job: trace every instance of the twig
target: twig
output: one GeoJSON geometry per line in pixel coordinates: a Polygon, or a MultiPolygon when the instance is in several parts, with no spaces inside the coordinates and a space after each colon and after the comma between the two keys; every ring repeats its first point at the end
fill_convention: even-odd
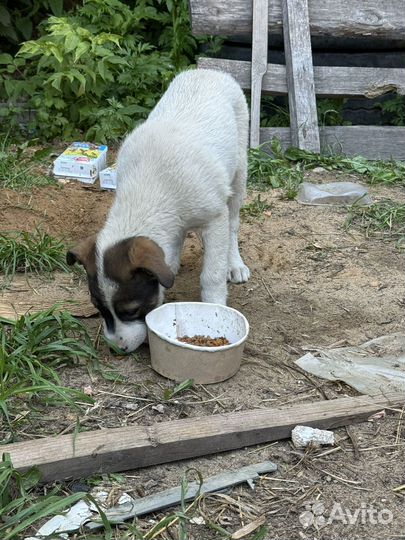
{"type": "Polygon", "coordinates": [[[402,421],[404,415],[405,405],[404,405],[400,413],[396,434],[395,444],[399,444],[400,436],[401,435],[402,421]]]}
{"type": "Polygon", "coordinates": [[[353,446],[355,459],[359,459],[360,457],[360,455],[358,443],[355,435],[353,431],[352,426],[346,426],[346,431],[348,435],[353,446]]]}
{"type": "Polygon", "coordinates": [[[327,475],[337,480],[347,484],[357,485],[361,484],[361,482],[348,479],[340,477],[328,471],[321,469],[322,472],[327,475]]]}
{"type": "Polygon", "coordinates": [[[221,402],[218,397],[212,394],[204,385],[200,385],[203,390],[212,398],[223,408],[226,408],[224,404],[224,403],[221,402]]]}
{"type": "Polygon", "coordinates": [[[271,292],[267,284],[263,278],[264,277],[260,276],[260,279],[269,296],[274,303],[280,304],[282,302],[277,301],[274,296],[271,292]]]}

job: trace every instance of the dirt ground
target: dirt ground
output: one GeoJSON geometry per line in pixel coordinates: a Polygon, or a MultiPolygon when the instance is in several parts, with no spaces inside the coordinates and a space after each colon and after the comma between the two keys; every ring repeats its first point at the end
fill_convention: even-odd
{"type": "MultiPolygon", "coordinates": [[[[109,381],[84,366],[68,368],[62,373],[63,383],[79,388],[90,387],[96,403],[80,419],[82,430],[141,424],[219,413],[336,398],[356,394],[349,386],[306,377],[294,368],[293,362],[310,348],[355,345],[373,338],[402,330],[404,310],[403,256],[394,240],[378,237],[367,239],[361,230],[343,228],[347,213],[346,209],[303,206],[294,201],[284,201],[277,190],[264,194],[272,208],[261,220],[243,220],[241,227],[240,241],[242,254],[253,274],[248,284],[229,286],[229,305],[243,312],[250,322],[251,331],[240,371],[227,382],[203,387],[199,385],[173,400],[165,403],[162,393],[173,384],[151,371],[147,345],[130,357],[115,357],[102,347],[103,363],[122,375],[124,382],[109,381]]],[[[335,430],[337,441],[334,451],[317,450],[299,451],[286,441],[130,472],[112,486],[139,497],[179,485],[183,471],[190,467],[196,467],[204,477],[267,459],[276,462],[278,471],[260,478],[253,492],[246,484],[228,491],[229,498],[219,494],[204,497],[196,511],[206,523],[189,525],[189,538],[199,540],[224,538],[212,524],[233,532],[263,515],[268,526],[267,539],[404,539],[404,490],[394,490],[404,484],[404,437],[401,411],[391,410],[382,418],[335,430]],[[317,514],[325,517],[305,528],[305,519],[314,520],[317,514]],[[352,524],[347,515],[361,512],[352,524]]],[[[64,186],[38,189],[28,195],[4,190],[0,197],[0,229],[33,229],[36,225],[70,243],[96,232],[102,224],[113,197],[111,193],[70,183],[64,186]]],[[[199,300],[199,274],[201,266],[201,246],[197,237],[191,236],[186,241],[181,270],[174,287],[167,295],[167,300],[199,300]]],[[[49,408],[44,412],[32,414],[30,426],[25,428],[21,439],[74,431],[76,424],[76,414],[49,408]]],[[[377,199],[385,197],[405,201],[401,188],[372,187],[369,192],[377,199]]],[[[139,529],[146,531],[171,510],[139,519],[139,529]]],[[[100,318],[86,319],[93,336],[99,331],[100,318]]],[[[178,538],[177,527],[162,532],[161,538],[178,538]]],[[[312,173],[311,180],[331,180],[331,174],[312,173]]],[[[102,479],[102,485],[109,487],[108,480],[102,479]]]]}

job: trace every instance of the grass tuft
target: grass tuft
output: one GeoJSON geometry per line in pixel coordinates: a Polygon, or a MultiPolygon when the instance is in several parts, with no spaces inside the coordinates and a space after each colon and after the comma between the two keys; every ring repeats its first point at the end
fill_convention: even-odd
{"type": "Polygon", "coordinates": [[[76,407],[77,401],[92,403],[92,399],[78,390],[62,386],[57,371],[60,367],[75,363],[80,360],[97,359],[97,353],[85,326],[66,311],[58,311],[58,305],[48,310],[33,314],[25,314],[15,321],[0,318],[0,412],[11,425],[11,413],[19,408],[21,413],[21,399],[30,399],[47,404],[62,404],[76,407]]]}
{"type": "Polygon", "coordinates": [[[27,532],[36,523],[47,517],[62,513],[70,508],[73,504],[86,497],[86,493],[77,493],[66,496],[63,492],[60,496],[61,487],[54,487],[41,496],[36,494],[40,480],[40,474],[38,470],[33,468],[24,473],[20,473],[14,469],[9,454],[4,453],[0,464],[0,539],[5,540],[18,540],[24,537],[23,532],[27,532]]]}
{"type": "MultiPolygon", "coordinates": [[[[23,154],[27,147],[28,143],[16,146],[10,144],[7,135],[0,140],[0,187],[15,190],[27,190],[33,187],[39,187],[51,184],[55,184],[55,180],[38,172],[38,165],[29,157],[23,154]]],[[[42,154],[38,153],[35,159],[39,159],[42,154]]]]}
{"type": "Polygon", "coordinates": [[[269,211],[273,207],[266,200],[261,199],[261,195],[259,193],[255,199],[245,205],[241,209],[241,217],[249,219],[254,219],[262,221],[264,217],[264,213],[269,211]]]}
{"type": "Polygon", "coordinates": [[[9,278],[17,272],[26,272],[47,273],[55,270],[70,271],[65,261],[65,247],[63,243],[46,233],[38,230],[33,233],[20,231],[0,233],[0,272],[4,273],[9,278]]]}
{"type": "Polygon", "coordinates": [[[397,161],[370,161],[360,156],[352,158],[340,155],[327,156],[293,148],[283,151],[278,140],[274,138],[270,145],[266,143],[258,148],[250,150],[248,169],[250,186],[256,189],[281,188],[284,190],[284,196],[289,199],[295,198],[300,184],[304,178],[304,173],[316,167],[321,167],[330,171],[339,171],[351,174],[357,174],[363,177],[362,180],[370,184],[383,184],[387,185],[404,184],[405,178],[405,163],[397,161]],[[271,156],[265,149],[271,150],[271,156]]]}
{"type": "Polygon", "coordinates": [[[349,208],[349,213],[346,222],[346,227],[348,228],[354,225],[358,225],[364,230],[367,237],[377,233],[386,234],[397,239],[405,234],[405,204],[395,202],[388,199],[373,204],[368,207],[353,205],[349,208]]]}

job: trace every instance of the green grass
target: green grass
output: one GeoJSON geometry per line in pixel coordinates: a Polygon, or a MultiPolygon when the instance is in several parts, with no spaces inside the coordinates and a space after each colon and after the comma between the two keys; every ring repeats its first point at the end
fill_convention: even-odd
{"type": "Polygon", "coordinates": [[[259,220],[259,221],[263,220],[263,216],[264,212],[270,210],[272,206],[266,200],[262,200],[259,193],[254,200],[244,206],[241,210],[241,215],[243,218],[259,220]]]}
{"type": "Polygon", "coordinates": [[[396,238],[399,238],[405,235],[405,204],[395,202],[391,200],[384,200],[375,203],[368,207],[354,205],[350,207],[346,223],[347,228],[356,225],[363,229],[367,237],[376,234],[381,234],[396,238]]]}
{"type": "Polygon", "coordinates": [[[7,135],[0,140],[0,188],[4,188],[16,190],[27,190],[33,187],[38,187],[56,183],[54,179],[38,172],[38,161],[44,154],[44,149],[38,151],[32,156],[27,156],[25,150],[29,144],[25,143],[21,145],[11,145],[7,135]]]}
{"type": "Polygon", "coordinates": [[[35,233],[30,233],[21,231],[0,233],[0,271],[9,278],[17,272],[26,272],[47,273],[51,272],[55,270],[69,271],[65,258],[66,249],[63,243],[46,233],[36,229],[35,233]]]}
{"type": "Polygon", "coordinates": [[[66,311],[58,311],[55,306],[48,310],[34,314],[25,314],[15,321],[0,318],[0,414],[11,426],[13,413],[21,411],[23,402],[31,399],[35,403],[66,405],[77,407],[77,401],[92,403],[90,398],[78,390],[61,386],[58,369],[82,360],[97,360],[97,353],[85,326],[66,311]]]}
{"type": "Polygon", "coordinates": [[[15,470],[8,454],[4,453],[0,465],[0,539],[5,540],[19,540],[24,537],[23,533],[27,531],[36,523],[46,518],[57,514],[69,509],[69,507],[85,497],[86,493],[76,493],[71,495],[59,494],[62,487],[53,487],[40,497],[35,493],[40,481],[40,473],[34,468],[25,473],[21,473],[15,470]]]}
{"type": "Polygon", "coordinates": [[[289,199],[294,198],[304,177],[304,173],[316,167],[322,167],[329,171],[339,171],[349,174],[358,174],[364,182],[371,184],[379,184],[392,185],[405,183],[405,163],[397,161],[369,161],[360,156],[351,158],[340,155],[328,156],[305,151],[294,148],[282,151],[280,143],[277,139],[273,139],[272,143],[263,145],[258,148],[250,150],[248,167],[249,177],[249,185],[256,189],[280,188],[284,190],[284,196],[289,199]],[[266,152],[265,147],[272,151],[272,155],[266,152]]]}

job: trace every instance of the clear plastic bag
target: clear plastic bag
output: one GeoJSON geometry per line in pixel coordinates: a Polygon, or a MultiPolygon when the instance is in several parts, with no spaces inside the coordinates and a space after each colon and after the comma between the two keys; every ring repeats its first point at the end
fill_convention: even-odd
{"type": "Polygon", "coordinates": [[[358,204],[362,206],[368,206],[372,204],[372,200],[368,193],[367,188],[358,183],[350,182],[335,182],[323,184],[314,184],[303,182],[300,187],[297,197],[297,201],[303,204],[312,205],[349,205],[358,204]]]}

